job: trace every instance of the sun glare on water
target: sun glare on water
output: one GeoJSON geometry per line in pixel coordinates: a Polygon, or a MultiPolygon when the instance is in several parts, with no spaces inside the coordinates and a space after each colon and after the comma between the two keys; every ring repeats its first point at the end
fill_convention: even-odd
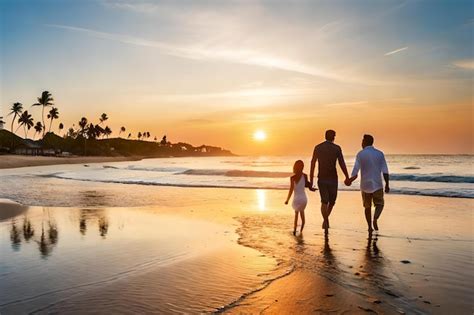
{"type": "Polygon", "coordinates": [[[267,136],[265,132],[261,130],[259,130],[255,132],[253,136],[254,140],[258,141],[262,141],[266,140],[267,136]]]}

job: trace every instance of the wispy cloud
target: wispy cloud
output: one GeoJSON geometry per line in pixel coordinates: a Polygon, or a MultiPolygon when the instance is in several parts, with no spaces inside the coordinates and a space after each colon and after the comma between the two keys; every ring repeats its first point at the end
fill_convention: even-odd
{"type": "Polygon", "coordinates": [[[462,60],[457,60],[453,62],[453,66],[454,65],[457,67],[470,70],[474,70],[474,59],[464,59],[462,60]]]}
{"type": "Polygon", "coordinates": [[[342,106],[353,106],[364,105],[368,104],[368,101],[349,101],[347,102],[343,102],[333,103],[323,104],[323,106],[331,107],[342,106]]]}
{"type": "Polygon", "coordinates": [[[65,25],[51,24],[46,24],[47,26],[85,34],[98,38],[120,42],[126,44],[155,48],[159,50],[164,54],[188,59],[199,60],[218,60],[233,63],[251,65],[298,73],[343,82],[349,82],[365,84],[373,84],[370,82],[365,82],[352,76],[346,76],[301,63],[294,60],[276,56],[262,51],[255,50],[237,49],[234,47],[226,47],[203,45],[180,45],[164,42],[145,39],[127,35],[104,32],[86,28],[65,25]]]}
{"type": "Polygon", "coordinates": [[[408,46],[404,47],[388,52],[383,55],[386,56],[387,56],[395,54],[403,51],[408,49],[408,46]]]}

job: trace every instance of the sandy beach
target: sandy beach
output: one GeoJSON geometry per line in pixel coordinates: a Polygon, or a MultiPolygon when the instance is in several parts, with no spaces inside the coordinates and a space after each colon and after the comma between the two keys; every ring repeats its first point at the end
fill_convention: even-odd
{"type": "Polygon", "coordinates": [[[77,182],[72,183],[58,179],[48,179],[55,194],[66,193],[75,203],[86,199],[101,206],[75,207],[57,207],[62,201],[58,199],[38,199],[45,207],[31,207],[17,216],[4,219],[0,224],[0,258],[3,268],[0,290],[8,293],[0,298],[0,311],[4,314],[23,312],[64,312],[73,313],[113,311],[174,313],[218,312],[242,314],[321,313],[426,313],[443,314],[449,310],[459,314],[470,314],[472,291],[470,265],[472,200],[392,195],[387,196],[387,208],[380,222],[381,231],[368,238],[358,192],[342,192],[332,218],[332,228],[327,238],[322,231],[317,196],[311,193],[304,235],[295,237],[291,234],[292,208],[283,205],[285,191],[266,190],[158,187],[77,182]],[[29,238],[25,238],[25,226],[32,226],[36,233],[29,238]],[[450,215],[455,208],[457,216],[450,215]],[[126,194],[132,198],[122,198],[126,194]]]}
{"type": "Polygon", "coordinates": [[[55,165],[72,164],[80,164],[95,163],[108,162],[131,161],[136,161],[141,159],[143,157],[117,157],[95,156],[83,156],[61,157],[38,156],[16,155],[0,155],[0,169],[5,169],[26,167],[39,166],[55,165]]]}

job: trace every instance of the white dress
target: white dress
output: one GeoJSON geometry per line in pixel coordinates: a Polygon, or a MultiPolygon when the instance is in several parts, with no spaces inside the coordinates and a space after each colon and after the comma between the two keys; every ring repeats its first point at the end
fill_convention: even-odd
{"type": "Polygon", "coordinates": [[[293,209],[297,212],[306,210],[305,209],[307,204],[307,197],[305,192],[306,180],[304,175],[301,175],[301,177],[297,183],[295,183],[294,188],[294,195],[293,199],[292,204],[293,209]]]}

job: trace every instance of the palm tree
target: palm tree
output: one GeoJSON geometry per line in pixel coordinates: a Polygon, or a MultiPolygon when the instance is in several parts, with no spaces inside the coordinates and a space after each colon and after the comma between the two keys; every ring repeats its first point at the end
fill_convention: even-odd
{"type": "MultiPolygon", "coordinates": [[[[37,98],[38,102],[32,105],[33,106],[42,106],[42,125],[45,126],[44,115],[44,109],[53,105],[54,98],[53,100],[51,93],[47,91],[43,91],[40,97],[37,98]]],[[[43,136],[44,138],[45,129],[44,127],[43,130],[43,136]]]]}
{"type": "Polygon", "coordinates": [[[14,116],[12,120],[11,127],[11,131],[13,134],[13,129],[14,123],[16,119],[17,116],[20,116],[23,111],[23,106],[21,103],[17,102],[13,104],[10,110],[9,116],[13,114],[14,116]]]}
{"type": "Polygon", "coordinates": [[[104,130],[104,134],[107,138],[107,140],[112,133],[112,131],[107,125],[104,130]]]}
{"type": "Polygon", "coordinates": [[[126,128],[123,126],[120,128],[119,137],[121,133],[126,131],[126,128]]]}
{"type": "Polygon", "coordinates": [[[137,136],[139,140],[141,139],[142,135],[141,131],[140,133],[139,131],[137,136]]]}
{"type": "Polygon", "coordinates": [[[49,130],[48,132],[52,131],[51,130],[52,123],[54,119],[58,119],[59,117],[59,113],[58,108],[54,107],[52,107],[47,116],[48,119],[50,119],[50,123],[49,130]]]}
{"type": "Polygon", "coordinates": [[[34,124],[32,116],[27,112],[29,111],[24,111],[21,115],[18,121],[19,125],[24,127],[25,135],[25,139],[27,139],[27,130],[31,129],[31,128],[34,124]]]}
{"type": "Polygon", "coordinates": [[[58,131],[59,129],[58,133],[60,134],[62,129],[64,129],[64,127],[63,123],[60,123],[58,127],[58,131]]]}
{"type": "Polygon", "coordinates": [[[5,123],[4,119],[3,121],[3,116],[0,116],[0,125],[2,129],[3,127],[3,126],[5,123]]]}
{"type": "Polygon", "coordinates": [[[34,140],[37,133],[39,133],[37,134],[41,133],[42,129],[43,131],[43,127],[41,123],[41,122],[38,121],[34,127],[35,131],[34,138],[33,138],[34,140]]]}
{"type": "Polygon", "coordinates": [[[132,135],[133,134],[129,133],[127,139],[129,139],[132,135]]]}
{"type": "Polygon", "coordinates": [[[86,133],[88,137],[88,139],[96,139],[98,137],[99,133],[98,129],[97,128],[96,129],[97,125],[93,125],[91,122],[87,128],[86,133]]]}
{"type": "Polygon", "coordinates": [[[96,137],[97,138],[99,138],[102,134],[102,136],[105,135],[105,131],[104,128],[103,128],[99,125],[95,125],[96,137]]]}
{"type": "Polygon", "coordinates": [[[83,116],[79,122],[79,125],[81,129],[80,128],[80,133],[83,137],[84,136],[88,122],[87,118],[84,117],[83,116]]]}
{"type": "Polygon", "coordinates": [[[168,136],[164,135],[160,143],[162,144],[160,145],[167,145],[167,137],[168,136]]]}
{"type": "Polygon", "coordinates": [[[73,127],[70,127],[67,132],[66,135],[66,137],[75,138],[76,138],[78,133],[76,131],[73,127]]]}
{"type": "Polygon", "coordinates": [[[99,125],[100,124],[101,124],[107,120],[108,120],[108,117],[106,113],[103,113],[99,119],[100,121],[99,125]]]}

